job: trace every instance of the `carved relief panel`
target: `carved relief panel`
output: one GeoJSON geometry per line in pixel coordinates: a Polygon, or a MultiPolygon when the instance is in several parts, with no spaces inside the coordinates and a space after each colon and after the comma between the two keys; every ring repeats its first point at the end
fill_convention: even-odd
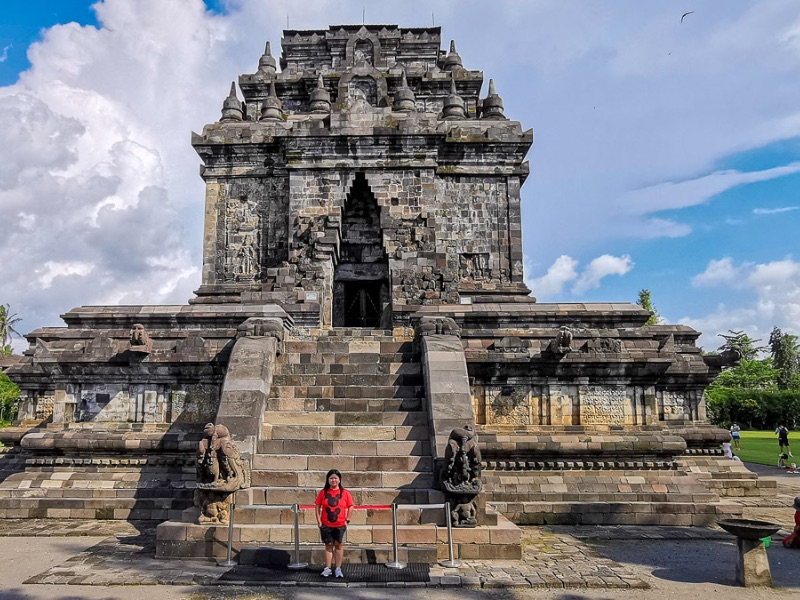
{"type": "Polygon", "coordinates": [[[626,423],[626,413],[625,409],[626,395],[624,387],[593,386],[587,386],[580,389],[580,425],[622,425],[626,423]]]}
{"type": "Polygon", "coordinates": [[[531,402],[530,385],[507,386],[486,386],[486,418],[488,424],[507,425],[531,425],[531,402]]]}

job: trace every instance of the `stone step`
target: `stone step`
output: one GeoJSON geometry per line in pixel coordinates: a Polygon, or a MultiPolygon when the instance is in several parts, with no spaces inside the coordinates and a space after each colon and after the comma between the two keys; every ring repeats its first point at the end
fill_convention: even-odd
{"type": "Polygon", "coordinates": [[[259,440],[257,448],[257,454],[278,455],[284,455],[335,456],[339,455],[350,456],[431,456],[430,441],[414,440],[405,441],[387,440],[363,441],[343,440],[313,440],[291,439],[278,439],[276,440],[259,440]]]}
{"type": "MultiPolygon", "coordinates": [[[[429,488],[434,486],[433,474],[407,471],[376,472],[352,471],[342,475],[348,486],[386,488],[402,488],[406,489],[429,488]]],[[[268,470],[253,470],[251,474],[253,486],[268,486],[272,488],[285,488],[323,486],[327,469],[318,471],[268,470]]]]}
{"type": "Polygon", "coordinates": [[[360,374],[356,373],[326,374],[315,373],[311,374],[300,374],[284,373],[273,375],[273,386],[280,387],[315,386],[414,386],[423,386],[423,379],[421,373],[400,373],[376,374],[360,374]]]}
{"type": "Polygon", "coordinates": [[[493,501],[492,505],[501,513],[517,525],[653,525],[676,526],[711,526],[722,517],[741,517],[744,508],[736,503],[720,502],[709,502],[705,503],[665,501],[661,502],[549,502],[499,502],[493,501]]]}
{"type": "MultiPolygon", "coordinates": [[[[294,546],[290,544],[283,544],[271,543],[269,547],[261,546],[242,546],[238,556],[238,562],[243,565],[266,566],[285,566],[294,561],[294,546]]],[[[344,558],[345,564],[378,564],[391,562],[395,560],[392,545],[374,545],[367,546],[348,543],[344,548],[344,558]]],[[[424,547],[416,547],[403,545],[398,547],[398,561],[408,563],[437,563],[437,549],[432,546],[424,547]]],[[[325,559],[324,547],[314,547],[305,545],[300,547],[298,560],[311,565],[324,565],[325,559]]]]}
{"type": "MultiPolygon", "coordinates": [[[[354,487],[347,484],[348,474],[342,473],[346,489],[351,493],[355,506],[362,506],[389,505],[393,503],[404,504],[440,504],[445,502],[444,496],[440,491],[430,488],[399,489],[395,488],[362,487],[354,487]]],[[[292,505],[296,503],[303,505],[312,505],[322,486],[322,482],[318,481],[315,486],[287,488],[279,488],[255,486],[236,492],[236,505],[292,505]]]]}
{"type": "Polygon", "coordinates": [[[415,375],[420,373],[419,366],[414,363],[388,362],[374,363],[340,363],[330,364],[310,363],[302,364],[277,362],[275,375],[279,377],[289,375],[381,375],[385,376],[399,374],[415,375]]]}
{"type": "Polygon", "coordinates": [[[336,426],[428,426],[428,413],[423,411],[397,411],[382,413],[373,412],[321,411],[265,411],[263,421],[272,425],[313,425],[336,426]]]}
{"type": "Polygon", "coordinates": [[[318,412],[322,411],[341,412],[369,412],[418,411],[423,409],[424,403],[423,396],[404,398],[338,398],[333,399],[317,398],[293,398],[292,389],[288,388],[286,397],[279,397],[275,394],[267,400],[267,411],[297,411],[318,412]]]}
{"type": "Polygon", "coordinates": [[[400,354],[416,355],[412,342],[408,341],[380,340],[368,340],[358,339],[348,340],[344,338],[323,338],[316,340],[299,340],[289,339],[284,342],[284,354],[299,354],[297,355],[324,353],[328,354],[357,353],[400,354]]]}
{"type": "Polygon", "coordinates": [[[323,386],[313,385],[311,386],[273,386],[271,396],[275,398],[287,397],[309,399],[391,399],[416,398],[424,395],[424,386],[395,386],[391,385],[379,386],[375,385],[365,386],[323,386]]]}
{"type": "Polygon", "coordinates": [[[328,456],[290,455],[274,455],[256,454],[253,458],[252,466],[253,470],[283,470],[290,469],[298,471],[314,470],[325,472],[330,469],[334,468],[347,473],[355,471],[401,471],[432,472],[433,466],[433,458],[428,456],[367,456],[345,455],[328,456]]]}
{"type": "Polygon", "coordinates": [[[274,440],[349,441],[413,441],[417,440],[424,441],[430,439],[428,425],[339,425],[287,425],[265,424],[262,427],[262,440],[274,440]]]}

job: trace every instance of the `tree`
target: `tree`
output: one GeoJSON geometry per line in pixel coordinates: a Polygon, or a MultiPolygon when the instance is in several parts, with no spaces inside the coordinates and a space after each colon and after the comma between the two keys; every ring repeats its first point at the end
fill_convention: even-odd
{"type": "Polygon", "coordinates": [[[773,365],[777,372],[776,380],[778,388],[784,390],[800,387],[800,351],[798,348],[797,336],[783,333],[777,326],[772,329],[769,341],[773,365]]]}
{"type": "Polygon", "coordinates": [[[644,325],[658,325],[662,320],[652,302],[650,289],[641,289],[638,294],[638,298],[636,304],[649,311],[652,313],[650,317],[644,325]]]}
{"type": "Polygon", "coordinates": [[[742,331],[737,331],[729,330],[730,335],[718,334],[725,339],[725,343],[717,349],[720,352],[733,349],[739,351],[743,360],[755,360],[757,355],[767,347],[755,345],[762,340],[758,339],[753,339],[742,331]]]}
{"type": "Polygon", "coordinates": [[[11,353],[10,343],[13,335],[20,335],[15,328],[16,323],[22,321],[16,314],[11,312],[10,304],[0,305],[0,349],[3,354],[7,355],[11,353]]]}
{"type": "Polygon", "coordinates": [[[16,418],[18,407],[18,403],[20,396],[20,391],[17,385],[12,382],[1,370],[0,373],[0,423],[11,421],[16,418]]]}

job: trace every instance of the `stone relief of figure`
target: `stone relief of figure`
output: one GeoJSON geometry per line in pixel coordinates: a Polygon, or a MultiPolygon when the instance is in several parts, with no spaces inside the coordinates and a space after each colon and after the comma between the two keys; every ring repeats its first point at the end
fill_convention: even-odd
{"type": "Polygon", "coordinates": [[[197,485],[194,497],[194,505],[200,509],[198,524],[228,524],[230,516],[230,506],[233,500],[233,495],[236,491],[250,486],[250,473],[249,464],[241,458],[238,449],[232,440],[226,426],[209,423],[204,428],[204,437],[198,445],[197,458],[197,485]]]}
{"type": "Polygon", "coordinates": [[[131,327],[129,341],[130,350],[135,352],[146,353],[152,352],[153,347],[153,343],[146,330],[143,324],[137,323],[131,327]]]}
{"type": "Polygon", "coordinates": [[[256,262],[255,251],[252,245],[252,238],[247,235],[239,252],[239,273],[245,278],[252,277],[256,271],[256,262]]]}
{"type": "Polygon", "coordinates": [[[456,428],[451,431],[445,453],[444,462],[439,472],[438,483],[440,488],[444,491],[451,508],[451,519],[453,527],[475,527],[477,523],[477,506],[475,499],[482,489],[481,472],[482,474],[481,459],[477,436],[472,425],[468,424],[461,428],[456,428]]]}

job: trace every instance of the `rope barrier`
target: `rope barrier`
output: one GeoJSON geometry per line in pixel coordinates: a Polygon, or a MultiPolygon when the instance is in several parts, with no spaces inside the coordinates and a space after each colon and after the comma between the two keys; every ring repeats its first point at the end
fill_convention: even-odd
{"type": "MultiPolygon", "coordinates": [[[[447,527],[447,534],[449,550],[449,560],[438,563],[448,567],[457,567],[462,563],[454,559],[454,551],[452,535],[452,527],[449,503],[439,504],[392,504],[385,505],[362,505],[352,507],[359,510],[392,510],[393,561],[387,564],[387,568],[398,569],[406,568],[406,564],[399,562],[398,553],[397,518],[397,510],[401,508],[422,509],[444,509],[444,514],[447,527]]],[[[317,505],[304,505],[294,504],[292,505],[246,505],[240,508],[255,509],[292,509],[294,514],[294,562],[287,566],[292,569],[301,569],[306,567],[308,563],[301,563],[299,559],[299,510],[306,510],[315,509],[317,505]]],[[[236,564],[232,559],[234,520],[236,504],[231,503],[228,527],[228,537],[227,560],[219,564],[223,566],[232,566],[236,564]]]]}

